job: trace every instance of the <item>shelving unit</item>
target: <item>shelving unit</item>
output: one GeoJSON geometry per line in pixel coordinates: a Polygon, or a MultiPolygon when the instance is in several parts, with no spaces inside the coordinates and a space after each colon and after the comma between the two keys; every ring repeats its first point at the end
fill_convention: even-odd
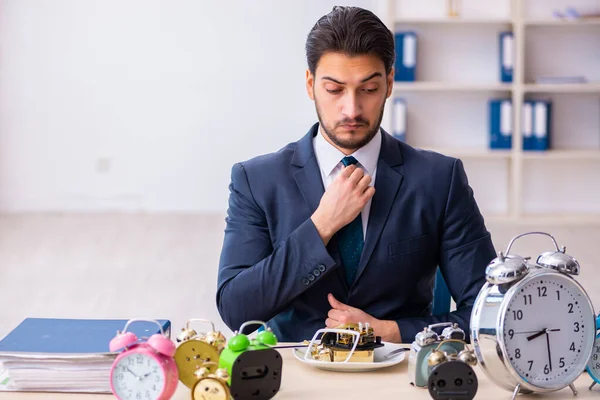
{"type": "MultiPolygon", "coordinates": [[[[580,28],[586,30],[584,36],[588,48],[600,48],[600,18],[572,21],[548,19],[553,6],[548,5],[548,15],[531,15],[527,2],[536,0],[506,0],[505,15],[466,15],[452,18],[441,15],[442,0],[431,0],[419,10],[420,15],[409,12],[417,6],[407,0],[386,0],[386,22],[392,31],[413,30],[418,34],[417,80],[413,82],[394,82],[394,92],[386,109],[391,110],[393,97],[405,97],[408,109],[407,142],[412,145],[462,159],[485,217],[490,221],[514,223],[552,223],[567,224],[600,223],[600,177],[593,181],[589,168],[600,173],[600,72],[600,62],[591,67],[590,84],[534,84],[534,75],[549,75],[544,71],[545,65],[533,43],[548,32],[551,37],[559,32],[567,32],[568,38],[577,37],[580,28]],[[500,83],[497,58],[493,71],[484,76],[461,76],[457,79],[446,72],[446,63],[456,70],[460,67],[449,52],[453,37],[458,42],[457,57],[469,57],[481,71],[485,57],[489,61],[493,56],[489,47],[498,55],[498,32],[512,30],[514,37],[514,66],[512,83],[500,83]],[[551,130],[551,149],[546,151],[523,151],[522,146],[522,103],[529,98],[551,98],[553,102],[551,130]],[[512,150],[488,149],[487,100],[491,98],[511,99],[513,106],[512,150]],[[578,204],[560,196],[549,200],[544,195],[545,189],[550,197],[561,183],[552,181],[553,177],[565,175],[552,170],[567,165],[572,174],[591,180],[580,183],[566,177],[571,195],[581,194],[590,198],[578,204]],[[568,105],[574,109],[572,119],[585,120],[585,132],[571,132],[568,105]],[[467,53],[465,40],[471,36],[478,53],[467,53]],[[474,119],[466,134],[465,113],[474,119]],[[558,148],[552,148],[553,136],[558,137],[558,148]],[[436,60],[436,51],[443,53],[444,61],[436,60]],[[450,135],[457,138],[455,146],[447,140],[450,135]],[[540,196],[540,208],[534,200],[533,195],[540,196]],[[441,112],[444,102],[448,102],[448,110],[441,112]],[[439,121],[437,125],[430,121],[432,115],[439,121]],[[563,109],[555,111],[555,100],[563,109]],[[428,6],[431,10],[430,15],[423,15],[428,6]],[[574,184],[579,184],[578,190],[571,189],[574,184]],[[571,145],[571,134],[576,138],[571,145]]],[[[569,66],[562,62],[556,62],[557,74],[565,74],[569,66]]],[[[391,112],[387,112],[388,123],[391,128],[391,112]]],[[[547,5],[537,0],[538,8],[547,5]]],[[[553,50],[553,41],[548,50],[553,50]]],[[[597,5],[590,0],[591,7],[597,5]]]]}

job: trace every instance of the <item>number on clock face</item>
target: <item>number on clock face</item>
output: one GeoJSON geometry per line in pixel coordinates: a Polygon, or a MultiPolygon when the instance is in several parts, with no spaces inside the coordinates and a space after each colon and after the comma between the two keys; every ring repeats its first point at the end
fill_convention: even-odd
{"type": "Polygon", "coordinates": [[[597,337],[595,343],[593,352],[587,365],[590,371],[596,379],[600,379],[600,337],[597,337]]]}
{"type": "Polygon", "coordinates": [[[161,369],[157,361],[153,358],[149,356],[141,354],[132,354],[123,357],[115,367],[112,379],[113,386],[118,397],[125,400],[148,400],[157,399],[162,392],[165,382],[161,369]]]}
{"type": "Polygon", "coordinates": [[[552,275],[538,276],[528,282],[515,293],[508,305],[504,321],[503,334],[508,360],[520,376],[530,384],[545,388],[562,387],[576,379],[588,361],[584,358],[586,349],[590,348],[595,326],[589,321],[593,313],[585,296],[570,279],[561,275],[552,275]]]}

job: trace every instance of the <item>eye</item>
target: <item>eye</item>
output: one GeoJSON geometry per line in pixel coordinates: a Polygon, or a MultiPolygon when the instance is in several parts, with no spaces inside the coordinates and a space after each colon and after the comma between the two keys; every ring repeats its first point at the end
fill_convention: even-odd
{"type": "Polygon", "coordinates": [[[366,88],[364,89],[363,90],[363,91],[370,94],[375,93],[378,91],[378,88],[366,88]]]}
{"type": "Polygon", "coordinates": [[[339,94],[341,91],[341,89],[326,89],[328,93],[333,94],[339,94]]]}

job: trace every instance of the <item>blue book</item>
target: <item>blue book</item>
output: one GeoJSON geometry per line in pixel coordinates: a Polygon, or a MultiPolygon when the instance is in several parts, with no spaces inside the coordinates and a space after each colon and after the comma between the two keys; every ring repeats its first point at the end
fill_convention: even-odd
{"type": "Polygon", "coordinates": [[[513,80],[514,58],[514,38],[512,32],[501,32],[499,35],[499,53],[500,75],[500,81],[506,83],[511,83],[513,80]]]}
{"type": "Polygon", "coordinates": [[[395,81],[400,81],[411,82],[415,81],[416,75],[415,71],[417,62],[417,37],[415,32],[397,32],[395,35],[395,50],[396,54],[395,67],[395,81]]]}
{"type": "Polygon", "coordinates": [[[532,137],[531,150],[540,151],[544,151],[549,149],[551,144],[550,142],[551,128],[551,102],[547,101],[535,100],[533,106],[533,133],[532,137]]]}
{"type": "Polygon", "coordinates": [[[533,127],[533,117],[534,101],[528,100],[523,101],[522,116],[522,126],[523,146],[523,150],[532,150],[534,146],[533,127]]]}
{"type": "MultiPolygon", "coordinates": [[[[39,318],[26,318],[0,342],[0,356],[15,353],[48,354],[104,354],[109,353],[109,341],[115,337],[118,331],[123,331],[127,320],[67,319],[39,318]]],[[[140,321],[130,323],[128,330],[136,334],[137,338],[146,338],[156,333],[160,333],[159,326],[151,322],[140,321]]],[[[161,325],[164,332],[170,337],[171,325],[170,320],[157,320],[161,325]]]]}
{"type": "Polygon", "coordinates": [[[512,101],[504,99],[493,99],[489,101],[489,145],[491,149],[510,149],[512,146],[512,101]]]}
{"type": "Polygon", "coordinates": [[[393,136],[401,141],[406,142],[406,128],[407,112],[406,103],[405,99],[401,98],[394,98],[393,103],[393,119],[392,132],[393,136]]]}

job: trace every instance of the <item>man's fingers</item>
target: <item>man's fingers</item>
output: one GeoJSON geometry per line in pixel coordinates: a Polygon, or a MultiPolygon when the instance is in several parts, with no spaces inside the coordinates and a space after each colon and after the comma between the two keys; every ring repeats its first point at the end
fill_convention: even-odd
{"type": "Polygon", "coordinates": [[[356,168],[349,177],[348,179],[356,186],[363,177],[365,175],[363,170],[360,168],[356,168]]]}
{"type": "Polygon", "coordinates": [[[341,179],[343,177],[347,178],[351,176],[351,175],[356,169],[357,168],[356,165],[350,165],[348,166],[343,168],[341,172],[338,176],[338,179],[341,179]]]}
{"type": "Polygon", "coordinates": [[[358,183],[357,186],[358,189],[360,193],[363,193],[369,185],[370,184],[372,179],[370,175],[365,174],[358,183]]]}
{"type": "Polygon", "coordinates": [[[345,311],[342,311],[338,309],[331,309],[328,313],[328,317],[335,320],[345,323],[346,313],[345,311]]]}
{"type": "Polygon", "coordinates": [[[363,195],[366,196],[367,200],[373,197],[375,193],[375,189],[373,186],[369,186],[364,192],[363,195]]]}
{"type": "Polygon", "coordinates": [[[334,328],[342,324],[338,321],[330,318],[327,318],[325,322],[327,328],[334,328]]]}
{"type": "Polygon", "coordinates": [[[328,300],[333,309],[338,309],[343,311],[347,311],[350,307],[347,305],[339,301],[330,293],[329,295],[328,293],[328,300]]]}

